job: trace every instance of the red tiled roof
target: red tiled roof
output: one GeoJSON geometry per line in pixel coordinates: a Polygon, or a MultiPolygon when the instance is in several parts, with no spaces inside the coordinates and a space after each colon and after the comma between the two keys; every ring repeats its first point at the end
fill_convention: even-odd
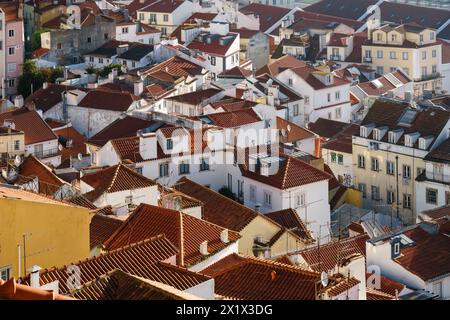
{"type": "Polygon", "coordinates": [[[268,74],[272,76],[275,76],[286,69],[289,69],[302,67],[306,66],[306,65],[305,61],[299,60],[294,57],[290,55],[286,55],[268,64],[257,71],[256,74],[258,76],[265,74],[268,74]]]}
{"type": "Polygon", "coordinates": [[[211,120],[211,124],[224,128],[232,128],[241,126],[253,123],[262,121],[262,120],[255,111],[251,108],[239,110],[234,111],[226,112],[215,113],[206,115],[203,117],[207,117],[211,120]]]}
{"type": "Polygon", "coordinates": [[[310,232],[295,210],[293,209],[284,209],[286,210],[281,210],[268,213],[265,215],[282,226],[296,234],[301,238],[309,241],[313,241],[313,239],[310,232]]]}
{"type": "MultiPolygon", "coordinates": [[[[248,164],[241,164],[240,168],[243,176],[248,178],[271,186],[282,190],[331,179],[331,176],[327,173],[316,168],[303,161],[290,156],[282,155],[283,160],[279,163],[278,168],[275,174],[266,176],[259,173],[251,171],[248,167],[248,164]]],[[[245,159],[248,163],[247,155],[245,159]]]]}
{"type": "Polygon", "coordinates": [[[252,300],[256,299],[261,300],[316,300],[315,284],[320,278],[319,273],[305,270],[301,268],[272,261],[240,256],[236,254],[232,254],[219,261],[205,269],[202,272],[214,278],[215,284],[215,293],[226,298],[235,299],[252,300]]]}
{"type": "Polygon", "coordinates": [[[316,70],[315,68],[307,65],[307,66],[302,67],[298,68],[293,68],[292,71],[300,77],[312,87],[316,90],[338,86],[349,84],[350,84],[350,81],[341,78],[336,76],[332,77],[334,78],[333,84],[327,85],[322,82],[313,75],[313,73],[317,71],[316,70]]]}
{"type": "Polygon", "coordinates": [[[44,164],[32,155],[29,155],[22,163],[19,168],[19,172],[20,176],[17,182],[18,184],[22,177],[27,178],[37,178],[39,183],[39,192],[50,196],[54,194],[58,189],[67,183],[61,179],[56,176],[49,167],[44,164]]]}
{"type": "Polygon", "coordinates": [[[41,142],[49,141],[58,139],[57,137],[43,119],[39,115],[36,111],[29,111],[25,108],[20,109],[16,109],[2,113],[0,113],[0,123],[2,126],[5,120],[10,120],[14,122],[16,130],[23,131],[25,134],[25,144],[29,145],[41,142]]]}
{"type": "Polygon", "coordinates": [[[161,0],[157,1],[150,1],[147,5],[147,1],[144,6],[138,9],[137,11],[149,12],[162,13],[171,13],[175,11],[184,1],[176,0],[161,0]]]}
{"type": "Polygon", "coordinates": [[[176,101],[182,103],[184,103],[192,105],[196,105],[200,104],[206,99],[213,97],[221,92],[222,92],[222,90],[215,88],[210,88],[203,90],[199,90],[183,94],[166,98],[166,100],[176,101]]]}
{"type": "Polygon", "coordinates": [[[142,188],[146,188],[157,184],[152,180],[147,178],[139,174],[133,170],[122,164],[119,164],[108,168],[84,175],[81,180],[95,189],[83,195],[91,201],[94,201],[104,193],[111,193],[142,188]]]}
{"type": "Polygon", "coordinates": [[[204,257],[200,251],[200,244],[205,241],[208,241],[208,254],[213,254],[217,253],[225,248],[230,244],[238,240],[240,236],[237,232],[229,231],[229,242],[225,243],[221,241],[221,232],[225,229],[206,221],[199,219],[184,213],[178,211],[144,204],[140,204],[133,212],[123,224],[107,241],[105,245],[108,250],[111,250],[161,234],[165,234],[168,239],[179,248],[179,254],[183,254],[183,258],[184,266],[189,266],[201,261],[204,257]]]}
{"type": "Polygon", "coordinates": [[[72,197],[68,202],[78,206],[87,208],[92,210],[96,210],[97,208],[91,201],[87,199],[82,195],[77,195],[79,196],[72,197]]]}
{"type": "Polygon", "coordinates": [[[25,106],[33,102],[35,103],[36,109],[41,109],[44,113],[62,101],[62,92],[75,89],[80,89],[74,87],[49,83],[47,88],[43,88],[43,87],[36,91],[25,99],[25,106]]]}
{"type": "Polygon", "coordinates": [[[59,138],[68,139],[72,140],[72,144],[69,148],[65,147],[61,150],[61,160],[63,161],[69,157],[78,155],[79,153],[83,154],[86,153],[86,146],[85,144],[86,138],[82,135],[73,127],[63,128],[65,129],[54,130],[54,132],[59,138]]]}
{"type": "Polygon", "coordinates": [[[324,138],[329,139],[342,135],[348,136],[352,136],[354,133],[359,132],[359,126],[354,124],[350,124],[333,120],[322,118],[318,118],[315,123],[309,123],[308,128],[313,132],[324,138]]]}
{"type": "Polygon", "coordinates": [[[236,202],[206,187],[200,185],[184,177],[183,177],[172,187],[175,189],[202,202],[204,204],[202,218],[213,223],[226,228],[237,231],[241,231],[246,226],[259,214],[255,211],[236,202]]]}
{"type": "Polygon", "coordinates": [[[450,238],[443,233],[431,234],[425,231],[419,226],[406,232],[402,233],[415,242],[412,246],[401,248],[401,255],[393,260],[409,271],[426,281],[450,273],[450,238]]]}
{"type": "Polygon", "coordinates": [[[144,75],[151,75],[159,71],[163,71],[173,76],[179,77],[183,77],[187,78],[188,76],[193,77],[197,76],[202,74],[203,67],[200,66],[182,58],[177,56],[169,59],[159,64],[150,66],[139,70],[140,73],[144,75]]]}
{"type": "Polygon", "coordinates": [[[311,12],[323,14],[332,14],[333,16],[356,20],[365,13],[368,7],[377,3],[377,0],[360,0],[356,1],[352,0],[322,0],[304,8],[304,10],[311,12]]]}
{"type": "Polygon", "coordinates": [[[239,11],[245,15],[249,15],[253,14],[259,17],[260,31],[264,32],[266,31],[290,12],[290,9],[274,6],[266,5],[258,3],[252,3],[248,5],[243,7],[239,11]]]}
{"type": "MultiPolygon", "coordinates": [[[[178,251],[170,241],[164,235],[159,236],[136,243],[93,257],[72,264],[80,268],[81,281],[80,286],[96,279],[100,276],[116,269],[147,279],[160,282],[174,287],[181,290],[185,290],[192,287],[209,280],[211,278],[164,262],[176,255],[178,251]]],[[[67,286],[69,274],[66,265],[65,267],[40,270],[40,278],[41,286],[58,280],[60,293],[64,294],[70,291],[67,286]]],[[[24,279],[23,283],[29,284],[29,277],[24,279]]]]}
{"type": "Polygon", "coordinates": [[[210,102],[210,106],[216,110],[220,108],[224,110],[223,112],[230,112],[250,108],[258,104],[259,103],[255,102],[238,98],[230,97],[226,96],[221,99],[221,100],[211,103],[210,102]]]}
{"type": "Polygon", "coordinates": [[[92,249],[97,246],[104,244],[107,239],[123,224],[123,221],[115,218],[99,214],[95,214],[92,218],[90,224],[90,248],[92,249]]]}
{"type": "Polygon", "coordinates": [[[277,117],[277,129],[280,130],[280,134],[282,129],[284,129],[287,135],[288,136],[284,136],[280,135],[280,141],[283,142],[295,142],[301,140],[315,137],[314,133],[291,122],[279,117],[277,117]]]}
{"type": "MultiPolygon", "coordinates": [[[[378,291],[382,291],[381,292],[395,297],[396,292],[396,290],[398,295],[405,287],[405,285],[401,283],[397,282],[386,277],[380,275],[380,283],[381,287],[379,289],[375,289],[378,291]]],[[[369,279],[372,274],[370,273],[366,273],[366,281],[369,281],[369,279]]],[[[371,284],[367,283],[367,287],[371,284]]]]}
{"type": "Polygon", "coordinates": [[[40,289],[32,287],[18,283],[14,277],[6,281],[0,279],[0,300],[29,300],[27,301],[36,300],[75,300],[75,299],[58,294],[53,291],[40,289]]]}
{"type": "Polygon", "coordinates": [[[35,50],[34,50],[31,55],[32,55],[32,58],[39,58],[43,56],[45,54],[50,51],[50,49],[44,48],[39,48],[35,50]]]}
{"type": "MultiPolygon", "coordinates": [[[[207,33],[204,36],[212,39],[209,44],[206,40],[200,41],[198,37],[190,43],[187,48],[191,50],[198,50],[209,54],[216,55],[225,56],[230,48],[234,41],[237,36],[238,35],[234,33],[230,33],[225,36],[215,35],[207,33]],[[226,43],[223,45],[219,44],[221,39],[226,39],[226,43]]],[[[198,35],[201,36],[202,34],[198,35]]]]}
{"type": "Polygon", "coordinates": [[[365,234],[338,241],[333,241],[319,247],[314,247],[293,253],[288,255],[296,254],[294,255],[300,254],[301,256],[312,270],[319,272],[332,270],[347,257],[353,254],[360,254],[365,257],[366,253],[366,242],[369,238],[369,236],[365,234]]]}
{"type": "Polygon", "coordinates": [[[154,126],[158,128],[165,125],[164,123],[158,121],[150,120],[146,120],[129,116],[127,116],[122,119],[118,119],[87,140],[87,143],[98,146],[102,146],[106,144],[109,140],[121,138],[136,137],[137,131],[154,126]]]}
{"type": "Polygon", "coordinates": [[[102,90],[93,90],[88,92],[86,96],[79,102],[78,106],[81,107],[122,112],[126,112],[132,104],[136,99],[133,95],[127,92],[109,92],[102,90]]]}
{"type": "Polygon", "coordinates": [[[346,59],[345,62],[350,62],[361,63],[362,59],[362,45],[367,39],[368,38],[367,31],[364,31],[359,33],[355,33],[353,39],[353,50],[350,54],[346,59]]]}
{"type": "Polygon", "coordinates": [[[231,69],[227,70],[226,70],[218,75],[219,78],[241,78],[243,79],[251,76],[252,75],[252,71],[247,69],[242,68],[242,67],[237,66],[231,69]]]}
{"type": "Polygon", "coordinates": [[[122,138],[110,140],[113,147],[122,162],[128,160],[134,163],[143,161],[142,157],[139,150],[139,137],[135,136],[131,136],[133,137],[122,138]]]}

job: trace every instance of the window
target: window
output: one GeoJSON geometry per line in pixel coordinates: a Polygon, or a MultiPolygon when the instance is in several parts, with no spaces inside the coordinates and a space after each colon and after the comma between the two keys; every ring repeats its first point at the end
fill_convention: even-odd
{"type": "Polygon", "coordinates": [[[164,14],[163,17],[163,21],[166,22],[169,20],[168,17],[169,19],[168,14],[164,14]]]}
{"type": "Polygon", "coordinates": [[[426,60],[427,56],[427,52],[426,51],[422,51],[422,60],[426,60]]]}
{"type": "Polygon", "coordinates": [[[338,102],[340,99],[340,91],[336,91],[335,94],[335,98],[338,102]]]}
{"type": "Polygon", "coordinates": [[[445,194],[445,205],[450,205],[450,191],[446,191],[445,194]]]}
{"type": "Polygon", "coordinates": [[[304,101],[305,105],[309,105],[310,100],[309,97],[310,96],[304,96],[304,101]]]}
{"type": "Polygon", "coordinates": [[[391,37],[391,41],[395,42],[396,40],[397,42],[397,35],[396,34],[392,34],[391,37]]]}
{"type": "Polygon", "coordinates": [[[139,20],[141,21],[145,20],[145,16],[144,13],[139,13],[139,20]]]}
{"type": "Polygon", "coordinates": [[[387,192],[387,204],[393,204],[395,201],[395,195],[393,191],[389,190],[387,192]]]}
{"type": "MultiPolygon", "coordinates": [[[[109,38],[109,34],[108,33],[104,33],[104,40],[108,40],[109,38]]],[[[73,46],[73,45],[72,44],[72,46],[73,46]]]]}
{"type": "Polygon", "coordinates": [[[8,50],[9,55],[14,55],[15,53],[15,47],[9,47],[8,50]]]}
{"type": "Polygon", "coordinates": [[[330,102],[331,102],[331,95],[329,92],[327,95],[327,101],[330,102]]]}
{"type": "Polygon", "coordinates": [[[227,184],[228,188],[232,193],[233,187],[232,175],[228,173],[227,176],[227,184]]]}
{"type": "Polygon", "coordinates": [[[385,74],[384,73],[384,67],[382,66],[377,66],[376,68],[376,72],[381,75],[385,74]]]}
{"type": "Polygon", "coordinates": [[[397,59],[396,52],[395,51],[391,51],[390,54],[390,59],[397,59]]]}
{"type": "Polygon", "coordinates": [[[169,176],[169,163],[163,163],[159,165],[159,176],[161,177],[165,177],[169,176]]]}
{"type": "Polygon", "coordinates": [[[0,279],[5,281],[9,280],[11,276],[11,272],[12,268],[9,266],[5,266],[7,267],[1,267],[0,270],[0,279]]]}
{"type": "Polygon", "coordinates": [[[395,67],[390,67],[390,72],[392,73],[396,71],[398,69],[395,67]]]}
{"type": "Polygon", "coordinates": [[[134,61],[132,61],[132,68],[135,68],[136,66],[136,62],[134,61]]]}
{"type": "Polygon", "coordinates": [[[442,282],[438,282],[433,284],[433,293],[439,298],[441,298],[442,294],[442,282]]]}
{"type": "Polygon", "coordinates": [[[409,74],[409,68],[403,68],[403,70],[408,76],[409,74]]]}
{"type": "Polygon", "coordinates": [[[251,202],[256,202],[256,187],[257,186],[251,185],[249,187],[249,198],[251,202]]]}
{"type": "Polygon", "coordinates": [[[362,155],[358,155],[358,168],[366,169],[365,168],[365,157],[362,155]]]}
{"type": "Polygon", "coordinates": [[[295,197],[295,206],[296,208],[304,206],[306,202],[305,199],[305,193],[304,192],[297,194],[295,197]]]}
{"type": "Polygon", "coordinates": [[[341,110],[343,110],[339,107],[340,108],[336,108],[335,111],[335,118],[337,119],[341,119],[342,113],[341,115],[341,110]]]}
{"type": "Polygon", "coordinates": [[[15,87],[15,79],[8,79],[8,87],[11,88],[15,87]]]}
{"type": "Polygon", "coordinates": [[[90,56],[89,58],[89,62],[94,62],[94,57],[90,56]]]}
{"type": "Polygon", "coordinates": [[[383,51],[379,50],[377,52],[377,58],[382,59],[383,57],[383,51]]]}
{"type": "Polygon", "coordinates": [[[8,30],[8,36],[10,37],[14,37],[15,33],[16,32],[12,29],[8,30]]]}
{"type": "Polygon", "coordinates": [[[421,175],[425,172],[425,169],[423,168],[417,168],[417,177],[421,175]]]}
{"type": "Polygon", "coordinates": [[[400,243],[398,242],[394,244],[394,255],[396,255],[396,256],[400,254],[400,243]]]}
{"type": "Polygon", "coordinates": [[[208,159],[202,158],[201,161],[200,167],[200,171],[209,171],[209,164],[208,159]]]}
{"type": "Polygon", "coordinates": [[[371,170],[374,171],[379,171],[379,160],[377,158],[373,157],[371,157],[371,170]]]}
{"type": "Polygon", "coordinates": [[[211,56],[210,59],[211,65],[215,66],[216,64],[216,57],[211,56]]]}
{"type": "Polygon", "coordinates": [[[411,195],[409,194],[403,194],[403,208],[410,209],[411,209],[411,195]]]}
{"type": "Polygon", "coordinates": [[[288,79],[288,84],[289,86],[293,86],[293,79],[291,78],[288,79]]]}
{"type": "Polygon", "coordinates": [[[185,174],[189,174],[190,170],[189,169],[189,163],[185,162],[183,162],[179,164],[179,173],[180,175],[185,174]]]}
{"type": "Polygon", "coordinates": [[[362,197],[365,198],[366,198],[366,185],[363,183],[359,183],[358,186],[358,190],[362,193],[362,197]]]}
{"type": "Polygon", "coordinates": [[[437,65],[432,65],[432,72],[433,74],[437,73],[437,65]]]}
{"type": "Polygon", "coordinates": [[[87,39],[87,43],[91,43],[91,37],[88,37],[87,39]]]}
{"type": "Polygon", "coordinates": [[[34,146],[34,155],[37,157],[42,157],[43,153],[43,144],[37,144],[35,145],[34,146]]]}
{"type": "Polygon", "coordinates": [[[161,27],[161,35],[165,36],[166,34],[167,36],[167,27],[161,27]]]}
{"type": "Polygon", "coordinates": [[[380,200],[380,188],[377,186],[373,186],[372,184],[371,189],[371,199],[376,201],[380,200]]]}
{"type": "Polygon", "coordinates": [[[20,150],[20,140],[15,140],[14,143],[14,149],[15,151],[20,150]]]}
{"type": "Polygon", "coordinates": [[[423,34],[420,34],[420,42],[423,42],[424,38],[423,34]]]}
{"type": "Polygon", "coordinates": [[[342,154],[338,154],[338,163],[339,165],[343,165],[343,155],[342,154]]]}
{"type": "Polygon", "coordinates": [[[331,162],[336,163],[336,153],[332,152],[331,153],[331,162]]]}
{"type": "Polygon", "coordinates": [[[438,193],[437,189],[427,188],[426,189],[426,203],[428,204],[432,204],[437,205],[437,193],[438,193]]]}
{"type": "Polygon", "coordinates": [[[125,34],[129,33],[128,32],[128,27],[123,27],[122,29],[122,33],[125,34]]]}
{"type": "Polygon", "coordinates": [[[297,104],[293,105],[293,114],[294,116],[298,116],[299,114],[299,106],[300,105],[297,104]]]}
{"type": "Polygon", "coordinates": [[[100,58],[98,59],[100,64],[103,64],[103,58],[100,58]]]}
{"type": "Polygon", "coordinates": [[[434,32],[430,32],[430,40],[434,40],[435,38],[435,33],[434,32]]]}
{"type": "Polygon", "coordinates": [[[173,148],[173,140],[171,139],[167,139],[166,144],[167,151],[168,150],[172,150],[173,148]]]}
{"type": "Polygon", "coordinates": [[[424,66],[421,68],[422,76],[426,76],[427,74],[427,68],[428,67],[424,66]]]}
{"type": "Polygon", "coordinates": [[[309,122],[309,114],[306,114],[305,112],[304,118],[305,122],[309,122]]]}
{"type": "Polygon", "coordinates": [[[135,170],[136,168],[136,173],[140,174],[141,176],[143,172],[143,168],[141,167],[136,167],[135,170]]]}
{"type": "Polygon", "coordinates": [[[15,63],[8,63],[7,66],[7,71],[10,72],[15,72],[17,68],[17,64],[15,63]]]}
{"type": "Polygon", "coordinates": [[[406,179],[411,179],[411,167],[408,165],[403,165],[403,178],[406,179]]]}
{"type": "Polygon", "coordinates": [[[264,191],[264,205],[267,207],[271,208],[271,193],[267,191],[264,191]]]}
{"type": "Polygon", "coordinates": [[[432,57],[435,58],[436,58],[437,54],[437,52],[434,48],[432,51],[432,57]]]}
{"type": "Polygon", "coordinates": [[[378,33],[377,36],[377,41],[382,41],[383,39],[383,37],[381,33],[378,33]]]}
{"type": "Polygon", "coordinates": [[[132,202],[133,196],[125,196],[125,204],[132,204],[132,202]]]}
{"type": "Polygon", "coordinates": [[[387,161],[386,164],[386,173],[389,175],[394,175],[395,173],[395,166],[394,162],[390,161],[387,161]]]}
{"type": "Polygon", "coordinates": [[[150,14],[150,22],[156,23],[156,14],[150,14]]]}
{"type": "Polygon", "coordinates": [[[376,129],[374,129],[373,132],[373,138],[376,140],[380,140],[381,138],[381,134],[380,130],[376,129]]]}

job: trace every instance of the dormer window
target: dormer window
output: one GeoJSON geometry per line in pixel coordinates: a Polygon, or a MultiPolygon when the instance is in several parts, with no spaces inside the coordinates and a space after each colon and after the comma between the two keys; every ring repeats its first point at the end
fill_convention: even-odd
{"type": "Polygon", "coordinates": [[[394,144],[396,143],[396,140],[395,133],[391,131],[391,132],[388,133],[388,142],[394,144]]]}
{"type": "Polygon", "coordinates": [[[365,127],[361,126],[360,129],[360,135],[363,137],[367,137],[368,135],[368,129],[365,127]]]}
{"type": "Polygon", "coordinates": [[[167,151],[168,150],[172,150],[173,148],[173,140],[171,139],[167,139],[166,144],[167,151]]]}
{"type": "Polygon", "coordinates": [[[381,140],[381,133],[379,129],[374,129],[373,134],[374,141],[375,140],[381,140]]]}
{"type": "Polygon", "coordinates": [[[405,146],[410,147],[412,147],[412,137],[408,135],[406,135],[405,138],[405,146]]]}

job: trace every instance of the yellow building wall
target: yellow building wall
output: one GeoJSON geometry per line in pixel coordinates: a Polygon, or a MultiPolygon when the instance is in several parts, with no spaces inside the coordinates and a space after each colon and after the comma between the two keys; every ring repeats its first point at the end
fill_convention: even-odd
{"type": "Polygon", "coordinates": [[[13,135],[0,135],[0,154],[2,153],[17,154],[23,154],[24,152],[25,147],[24,140],[24,134],[17,134],[13,135]],[[16,140],[20,140],[20,146],[18,151],[14,149],[16,140]]]}
{"type": "Polygon", "coordinates": [[[40,27],[47,22],[59,16],[66,11],[66,6],[60,5],[62,6],[58,6],[52,9],[46,10],[39,16],[39,22],[38,26],[40,27]]]}
{"type": "MultiPolygon", "coordinates": [[[[242,237],[239,241],[239,253],[246,255],[253,256],[253,244],[256,237],[260,236],[267,240],[272,238],[280,231],[280,227],[277,225],[260,216],[258,216],[243,229],[240,233],[242,237]]],[[[291,234],[287,235],[286,231],[271,247],[271,255],[275,256],[283,254],[287,252],[293,251],[299,248],[303,248],[304,244],[296,237],[291,234]]]]}
{"type": "Polygon", "coordinates": [[[353,144],[353,163],[358,164],[358,155],[364,155],[365,159],[365,169],[359,168],[356,164],[354,168],[355,184],[356,187],[360,183],[366,183],[366,198],[369,202],[371,198],[371,185],[380,186],[380,198],[383,200],[379,203],[389,206],[394,210],[396,209],[395,205],[387,205],[386,200],[388,190],[393,191],[396,196],[397,191],[397,184],[396,175],[391,175],[386,173],[387,160],[396,163],[396,156],[398,156],[398,168],[395,168],[395,173],[399,173],[398,185],[399,187],[399,199],[395,199],[400,201],[399,209],[400,215],[406,224],[410,224],[415,222],[415,180],[417,176],[418,169],[425,169],[425,162],[420,158],[379,150],[375,151],[359,145],[353,144]],[[403,194],[410,194],[412,199],[411,209],[403,208],[403,194]],[[411,169],[411,178],[403,183],[403,165],[409,165],[411,169]],[[378,157],[380,171],[376,172],[371,170],[371,157],[378,157]]]}
{"type": "Polygon", "coordinates": [[[350,204],[359,208],[362,208],[363,204],[362,199],[362,193],[358,190],[352,188],[348,188],[345,194],[345,199],[346,203],[350,204]]]}
{"type": "Polygon", "coordinates": [[[62,266],[89,257],[90,246],[89,239],[89,228],[91,215],[88,209],[63,205],[51,204],[16,199],[0,198],[0,267],[12,266],[11,276],[17,277],[24,275],[23,245],[23,235],[26,234],[26,262],[27,274],[32,265],[37,265],[43,268],[49,268],[55,266],[62,266]],[[21,275],[18,274],[18,245],[21,245],[21,275]]]}

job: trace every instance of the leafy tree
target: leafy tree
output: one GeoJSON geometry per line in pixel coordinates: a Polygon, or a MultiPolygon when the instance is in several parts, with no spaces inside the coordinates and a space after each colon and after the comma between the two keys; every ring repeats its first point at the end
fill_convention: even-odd
{"type": "Polygon", "coordinates": [[[45,29],[39,29],[34,32],[31,37],[31,51],[37,50],[37,49],[41,48],[41,34],[48,31],[45,29]]]}
{"type": "Polygon", "coordinates": [[[34,60],[27,60],[24,62],[22,75],[19,77],[18,88],[18,93],[22,95],[24,98],[28,97],[31,93],[31,89],[35,91],[42,87],[44,82],[49,82],[54,83],[57,78],[63,77],[64,71],[61,67],[51,68],[45,68],[39,69],[34,60]]]}

